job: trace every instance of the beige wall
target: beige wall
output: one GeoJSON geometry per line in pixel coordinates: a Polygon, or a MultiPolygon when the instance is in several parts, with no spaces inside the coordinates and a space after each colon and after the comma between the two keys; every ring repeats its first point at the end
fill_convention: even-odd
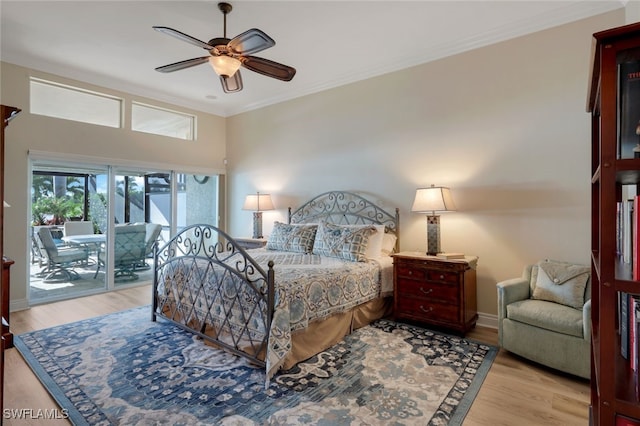
{"type": "MultiPolygon", "coordinates": [[[[271,192],[278,210],[264,213],[265,235],[269,234],[274,220],[286,221],[286,206],[294,207],[320,192],[333,189],[354,190],[375,197],[388,209],[401,208],[401,246],[403,250],[425,250],[425,216],[409,212],[416,188],[432,184],[451,186],[459,211],[442,216],[442,248],[478,255],[478,310],[489,318],[496,314],[495,282],[521,274],[522,266],[546,257],[587,263],[589,254],[589,117],[585,110],[592,33],[633,21],[634,11],[619,11],[530,35],[441,60],[228,118],[191,111],[198,116],[198,141],[190,142],[133,132],[126,129],[112,129],[30,115],[28,111],[28,77],[63,79],[1,62],[1,102],[25,110],[7,129],[5,197],[13,206],[5,211],[5,254],[17,261],[12,270],[12,306],[23,306],[27,298],[28,226],[28,150],[106,159],[113,164],[130,164],[203,173],[225,171],[224,158],[228,158],[229,230],[235,236],[250,236],[252,214],[240,209],[245,195],[257,190],[271,192]]],[[[133,96],[82,84],[86,87],[124,97],[128,111],[133,96]]],[[[172,108],[149,99],[134,99],[172,108]]]]}
{"type": "Polygon", "coordinates": [[[5,198],[12,207],[5,210],[4,235],[4,254],[15,260],[11,278],[11,300],[13,309],[26,307],[28,282],[27,273],[29,257],[28,241],[30,216],[28,209],[28,200],[30,196],[28,165],[28,151],[49,152],[61,158],[84,158],[91,161],[105,159],[103,164],[120,165],[138,165],[152,169],[175,170],[202,174],[224,172],[225,144],[226,135],[224,118],[195,111],[191,111],[150,100],[45,74],[6,63],[1,63],[1,104],[18,107],[24,111],[6,128],[5,169],[5,198]],[[198,122],[197,141],[187,141],[130,131],[130,119],[125,112],[125,128],[117,129],[34,115],[29,114],[29,80],[30,76],[48,79],[118,96],[125,100],[125,111],[129,112],[132,100],[195,114],[198,122]]]}
{"type": "Polygon", "coordinates": [[[410,213],[415,188],[432,184],[450,186],[459,211],[442,215],[442,248],[446,251],[460,251],[478,256],[478,310],[490,319],[497,313],[495,282],[520,275],[524,265],[547,257],[588,264],[590,239],[590,118],[585,111],[590,63],[591,36],[594,32],[624,24],[624,10],[613,12],[390,74],[231,117],[227,121],[227,149],[230,196],[228,213],[231,235],[250,236],[252,213],[240,210],[245,194],[257,191],[271,193],[277,210],[264,213],[264,233],[268,236],[274,220],[286,221],[286,206],[295,207],[316,194],[333,189],[353,190],[377,196],[388,209],[401,208],[401,249],[425,251],[425,215],[410,213]]]}

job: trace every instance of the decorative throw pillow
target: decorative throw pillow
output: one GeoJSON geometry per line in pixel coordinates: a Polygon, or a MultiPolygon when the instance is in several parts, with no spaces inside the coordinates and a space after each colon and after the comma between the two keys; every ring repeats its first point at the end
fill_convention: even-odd
{"type": "Polygon", "coordinates": [[[376,230],[374,226],[367,225],[360,227],[344,226],[325,223],[321,223],[318,227],[317,233],[313,248],[313,254],[339,258],[350,261],[362,261],[366,260],[366,253],[367,247],[370,237],[376,230]]]}
{"type": "Polygon", "coordinates": [[[586,266],[560,262],[548,261],[538,262],[532,298],[534,299],[550,301],[572,307],[576,309],[582,309],[585,302],[585,291],[590,275],[590,268],[586,266]]]}
{"type": "Polygon", "coordinates": [[[276,221],[271,234],[266,245],[266,249],[303,253],[309,253],[313,250],[314,241],[318,225],[314,224],[286,224],[276,221]]]}
{"type": "Polygon", "coordinates": [[[361,225],[339,225],[357,229],[368,228],[372,226],[375,228],[375,232],[372,233],[367,244],[365,255],[366,259],[376,259],[380,257],[382,248],[383,240],[385,233],[385,225],[379,224],[381,225],[361,225]]]}

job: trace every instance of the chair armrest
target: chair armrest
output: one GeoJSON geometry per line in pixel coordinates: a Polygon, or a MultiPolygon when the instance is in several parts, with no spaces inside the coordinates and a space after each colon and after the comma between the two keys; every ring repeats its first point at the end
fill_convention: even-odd
{"type": "Polygon", "coordinates": [[[583,335],[585,340],[591,341],[591,299],[589,299],[584,305],[582,309],[583,313],[583,335]]]}
{"type": "Polygon", "coordinates": [[[506,317],[506,306],[514,302],[530,298],[530,289],[528,280],[522,277],[518,278],[515,278],[502,281],[496,284],[498,296],[498,317],[499,321],[506,317]]]}
{"type": "Polygon", "coordinates": [[[506,316],[507,305],[517,301],[528,299],[530,294],[529,280],[524,277],[519,277],[502,281],[496,284],[497,289],[498,301],[498,340],[499,346],[503,347],[503,340],[502,323],[506,316]]]}

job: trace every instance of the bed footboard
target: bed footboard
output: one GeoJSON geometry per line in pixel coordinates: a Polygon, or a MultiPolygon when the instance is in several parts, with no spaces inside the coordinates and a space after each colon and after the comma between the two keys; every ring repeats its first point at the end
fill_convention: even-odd
{"type": "Polygon", "coordinates": [[[235,354],[242,356],[259,365],[264,366],[264,355],[266,351],[275,302],[273,262],[269,262],[267,272],[241,247],[228,235],[214,226],[199,224],[185,228],[167,243],[154,251],[154,268],[152,314],[153,322],[159,316],[168,320],[235,354]]]}

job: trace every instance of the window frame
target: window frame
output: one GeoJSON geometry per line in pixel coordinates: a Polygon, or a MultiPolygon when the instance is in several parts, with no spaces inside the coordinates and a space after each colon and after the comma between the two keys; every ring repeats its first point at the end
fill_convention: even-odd
{"type": "MultiPolygon", "coordinates": [[[[66,120],[112,128],[124,128],[124,99],[120,97],[105,93],[92,90],[31,76],[29,79],[29,89],[30,111],[31,114],[66,120]],[[79,116],[73,117],[73,113],[68,116],[58,115],[41,111],[34,113],[34,93],[33,84],[54,88],[107,100],[115,101],[117,104],[117,125],[109,124],[112,120],[104,120],[104,122],[91,121],[79,116]]],[[[72,113],[75,111],[69,111],[72,113]]]]}
{"type": "Polygon", "coordinates": [[[197,117],[196,115],[172,109],[161,107],[147,103],[136,101],[131,101],[131,130],[137,132],[145,133],[174,138],[182,140],[194,141],[196,139],[197,121],[197,117]],[[136,125],[134,121],[134,111],[137,107],[141,108],[175,115],[175,116],[189,119],[189,135],[186,137],[182,137],[171,134],[138,129],[135,128],[136,125]]]}

